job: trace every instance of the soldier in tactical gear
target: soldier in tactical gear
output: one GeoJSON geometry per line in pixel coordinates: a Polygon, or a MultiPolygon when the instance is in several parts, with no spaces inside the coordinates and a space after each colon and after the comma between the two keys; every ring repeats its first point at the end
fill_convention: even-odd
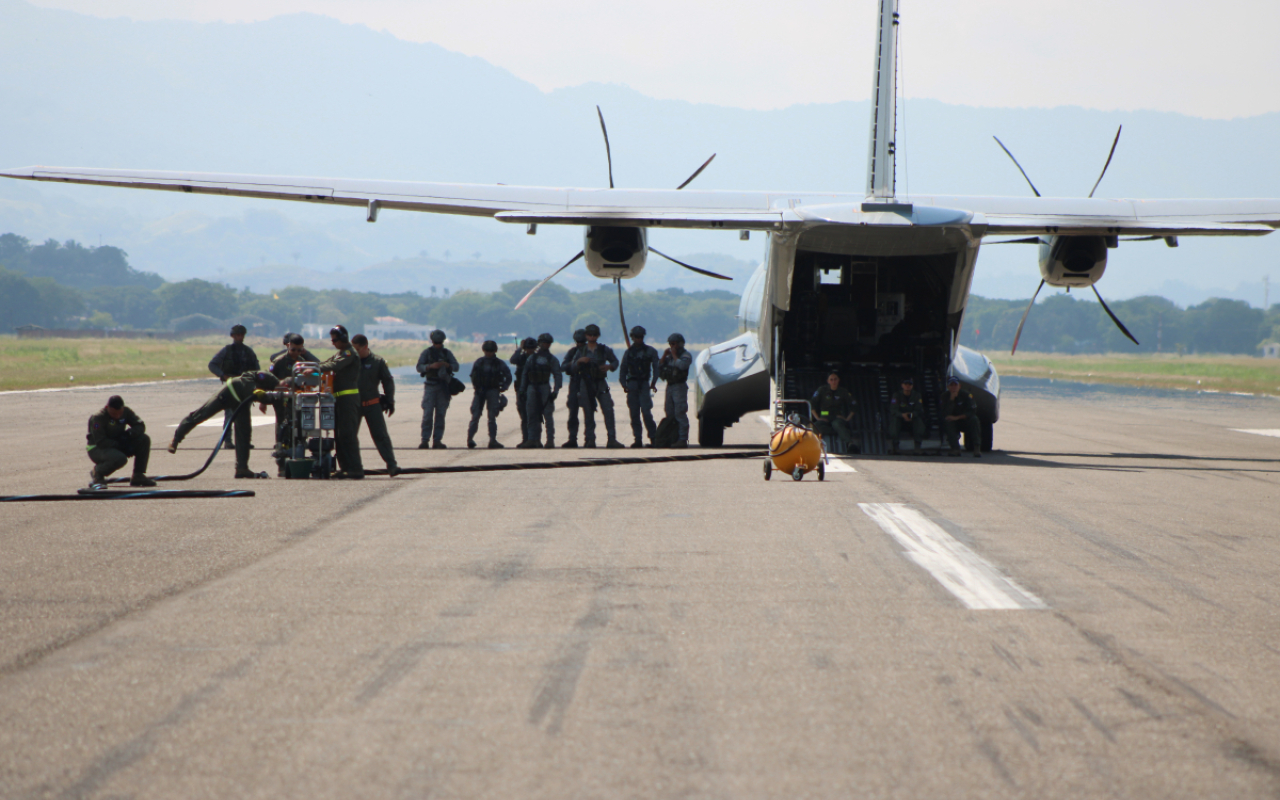
{"type": "MultiPolygon", "coordinates": [[[[257,372],[260,368],[259,361],[253,350],[243,343],[248,330],[244,325],[236,324],[230,330],[231,343],[220,350],[208,364],[208,368],[213,375],[223,381],[241,375],[246,372],[257,372]]],[[[229,436],[224,441],[224,448],[232,450],[234,437],[229,436]]],[[[224,423],[230,419],[230,410],[224,418],[224,423]]]]}
{"type": "Polygon", "coordinates": [[[473,399],[471,407],[471,418],[468,430],[467,443],[468,448],[476,448],[474,437],[478,430],[481,415],[487,406],[489,440],[488,447],[493,450],[504,447],[497,439],[497,418],[501,409],[501,396],[512,384],[512,376],[509,368],[497,355],[497,343],[491,340],[483,343],[482,347],[483,357],[474,361],[471,372],[471,380],[473,388],[473,399]]]}
{"type": "Polygon", "coordinates": [[[157,483],[145,475],[149,459],[151,441],[145,432],[145,423],[127,406],[119,395],[112,395],[102,409],[89,418],[87,434],[87,453],[94,465],[91,474],[90,488],[105,483],[107,477],[127,464],[129,456],[134,458],[134,467],[130,485],[136,487],[154,487],[157,483]]]}
{"type": "Polygon", "coordinates": [[[599,325],[589,324],[584,330],[586,343],[576,349],[571,368],[579,379],[580,404],[582,408],[585,427],[584,436],[584,447],[596,447],[595,409],[598,405],[604,420],[608,448],[621,448],[625,447],[617,438],[614,405],[608,383],[608,374],[619,367],[618,358],[609,346],[599,342],[600,330],[599,325]]]}
{"type": "Polygon", "coordinates": [[[541,438],[544,421],[547,429],[546,448],[554,447],[554,426],[553,421],[554,401],[562,385],[562,372],[560,362],[550,352],[550,346],[555,340],[549,333],[543,333],[537,339],[538,349],[525,361],[522,382],[526,395],[528,430],[525,442],[520,447],[528,449],[544,447],[541,438]],[[554,377],[554,388],[550,385],[554,377]]]}
{"type": "Polygon", "coordinates": [[[384,416],[393,416],[395,408],[394,401],[395,387],[394,380],[386,360],[370,351],[368,338],[362,334],[356,334],[350,341],[360,359],[360,370],[358,382],[361,415],[378,452],[387,467],[389,477],[394,477],[403,471],[398,466],[384,416]]]}
{"type": "Polygon", "coordinates": [[[450,384],[454,374],[459,370],[459,363],[450,350],[443,347],[446,337],[444,332],[438,329],[429,334],[432,345],[421,353],[416,369],[424,377],[423,416],[419,449],[431,447],[438,449],[448,449],[442,441],[445,428],[445,416],[451,399],[450,384]]]}
{"type": "Polygon", "coordinates": [[[949,455],[958,458],[961,454],[959,439],[961,431],[965,433],[965,445],[973,451],[974,458],[981,458],[982,447],[979,430],[979,423],[975,401],[971,393],[962,390],[960,380],[955,376],[950,376],[947,382],[948,395],[943,399],[943,424],[946,437],[950,450],[949,455]]]}
{"type": "Polygon", "coordinates": [[[251,471],[248,466],[251,437],[251,424],[248,406],[235,413],[245,401],[256,395],[258,391],[264,392],[276,388],[280,382],[272,375],[265,372],[247,372],[242,375],[227,379],[224,385],[200,408],[186,416],[180,423],[168,448],[168,452],[175,453],[179,445],[194,428],[219,412],[226,412],[231,415],[236,436],[236,455],[235,478],[256,478],[261,476],[251,471]]]}
{"type": "Polygon", "coordinates": [[[681,333],[675,332],[668,337],[668,347],[659,361],[659,375],[666,383],[664,410],[666,416],[674,418],[678,426],[678,439],[672,447],[679,448],[687,448],[690,425],[688,415],[688,376],[693,360],[693,354],[684,348],[685,340],[681,333]]]}
{"type": "Polygon", "coordinates": [[[579,349],[587,342],[584,328],[573,331],[573,340],[575,345],[566,352],[561,363],[562,371],[569,375],[566,406],[568,410],[567,439],[560,447],[564,448],[576,448],[579,425],[579,417],[581,378],[574,366],[579,349]]]}
{"type": "Polygon", "coordinates": [[[331,343],[337,352],[319,365],[321,372],[333,372],[333,386],[335,421],[335,440],[336,454],[340,470],[332,476],[341,479],[361,479],[365,477],[359,446],[358,433],[361,419],[359,381],[362,370],[359,357],[351,346],[346,328],[340,324],[330,330],[331,343]]]}
{"type": "Polygon", "coordinates": [[[527,441],[527,419],[526,396],[522,379],[524,366],[529,356],[537,350],[537,341],[531,337],[526,337],[519,345],[509,360],[516,368],[514,376],[514,384],[516,388],[516,404],[521,426],[521,446],[527,441]]]}
{"type": "Polygon", "coordinates": [[[849,390],[840,387],[840,378],[837,372],[831,372],[827,379],[827,384],[816,390],[811,400],[814,417],[812,421],[814,431],[822,435],[828,444],[826,450],[840,452],[839,446],[835,446],[838,441],[848,447],[853,447],[853,431],[851,423],[855,410],[855,402],[849,390]]]}
{"type": "Polygon", "coordinates": [[[895,392],[890,402],[890,411],[888,423],[891,446],[890,452],[894,455],[900,454],[899,443],[904,426],[909,426],[912,432],[915,446],[912,455],[922,455],[922,441],[926,432],[923,400],[921,395],[913,392],[914,384],[913,378],[908,376],[902,380],[900,390],[895,392]]]}
{"type": "Polygon", "coordinates": [[[634,326],[630,332],[632,344],[625,352],[621,360],[620,370],[622,385],[626,394],[634,440],[632,448],[644,448],[643,433],[647,431],[651,443],[656,430],[656,424],[652,415],[653,397],[659,377],[658,370],[659,356],[656,350],[644,342],[646,331],[642,326],[634,326]]]}

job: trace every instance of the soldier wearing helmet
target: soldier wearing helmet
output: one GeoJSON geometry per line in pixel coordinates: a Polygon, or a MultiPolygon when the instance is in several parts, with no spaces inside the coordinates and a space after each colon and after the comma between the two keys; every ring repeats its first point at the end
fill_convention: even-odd
{"type": "Polygon", "coordinates": [[[488,416],[489,449],[496,449],[504,447],[497,439],[497,418],[502,406],[502,394],[510,387],[512,380],[510,369],[497,355],[497,343],[489,339],[482,344],[483,357],[474,362],[471,371],[471,381],[473,388],[473,400],[471,408],[471,418],[468,430],[467,443],[468,448],[476,448],[474,437],[478,430],[481,415],[487,406],[488,416]]]}
{"type": "Polygon", "coordinates": [[[664,410],[667,417],[674,418],[678,426],[678,438],[673,447],[684,448],[688,446],[689,427],[688,408],[688,376],[693,360],[693,354],[684,348],[685,340],[681,333],[675,332],[668,337],[668,347],[659,361],[659,375],[666,383],[664,410]]]}
{"type": "Polygon", "coordinates": [[[422,404],[423,414],[420,443],[417,449],[447,449],[442,440],[445,428],[445,416],[452,396],[449,387],[454,375],[459,369],[459,363],[451,351],[443,346],[447,336],[439,328],[430,333],[431,346],[423,350],[415,367],[424,380],[424,392],[422,404]]]}
{"type": "Polygon", "coordinates": [[[248,402],[259,390],[264,392],[276,388],[279,382],[273,375],[265,372],[245,372],[244,374],[227,379],[222,387],[199,408],[188,415],[181,421],[168,448],[169,453],[175,453],[179,445],[194,428],[219,412],[225,412],[231,419],[236,433],[235,456],[235,478],[251,478],[264,477],[266,473],[254,473],[248,466],[251,437],[250,411],[248,402]]]}
{"type": "Polygon", "coordinates": [[[547,432],[546,447],[554,447],[554,426],[553,421],[554,401],[562,385],[562,372],[559,359],[550,353],[550,346],[555,340],[549,333],[542,333],[537,340],[538,348],[525,362],[522,383],[526,396],[528,428],[526,439],[521,448],[542,448],[542,429],[545,422],[547,432]],[[551,385],[554,378],[554,389],[551,385]]]}
{"type": "Polygon", "coordinates": [[[527,441],[527,417],[526,396],[522,381],[524,366],[529,356],[537,350],[537,341],[530,336],[522,340],[509,360],[509,363],[516,367],[513,382],[516,389],[516,404],[521,424],[521,446],[527,441]]]}
{"type": "MultiPolygon", "coordinates": [[[[231,343],[220,350],[209,362],[208,368],[213,375],[223,381],[239,376],[246,372],[256,372],[261,368],[256,354],[244,341],[247,331],[245,325],[237,324],[230,329],[231,343]]],[[[224,441],[224,447],[230,450],[233,446],[233,438],[229,435],[224,441]]],[[[224,424],[230,422],[230,410],[224,418],[224,424]]]]}
{"type": "Polygon", "coordinates": [[[563,372],[569,375],[568,384],[568,394],[566,400],[566,406],[568,410],[567,435],[566,441],[560,447],[565,448],[576,448],[579,423],[580,393],[582,380],[578,372],[574,369],[579,349],[585,346],[587,340],[584,328],[573,331],[573,338],[574,344],[565,354],[561,363],[561,368],[563,372]]]}
{"type": "Polygon", "coordinates": [[[575,375],[579,377],[579,392],[584,421],[584,446],[596,447],[595,409],[598,405],[603,417],[607,435],[607,448],[624,448],[617,438],[614,405],[608,383],[608,374],[618,368],[619,360],[610,347],[599,342],[600,330],[599,325],[589,324],[584,330],[586,343],[576,349],[571,367],[575,375]]]}
{"type": "Polygon", "coordinates": [[[362,417],[361,412],[359,383],[362,370],[360,357],[351,344],[347,329],[340,324],[330,330],[331,343],[337,352],[319,365],[321,372],[332,372],[335,418],[335,444],[339,470],[332,477],[350,479],[361,479],[365,477],[359,446],[358,433],[362,417]]]}
{"type": "Polygon", "coordinates": [[[656,430],[656,424],[652,415],[653,400],[651,395],[657,389],[659,355],[656,350],[645,343],[646,329],[637,325],[629,331],[632,342],[621,359],[620,374],[623,387],[626,394],[634,440],[632,448],[641,448],[645,446],[642,437],[646,431],[651,444],[656,430]]]}

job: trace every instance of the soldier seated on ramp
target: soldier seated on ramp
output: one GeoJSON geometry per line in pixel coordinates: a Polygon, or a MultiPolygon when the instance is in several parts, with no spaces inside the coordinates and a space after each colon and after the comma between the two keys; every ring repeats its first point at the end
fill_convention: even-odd
{"type": "Polygon", "coordinates": [[[134,458],[134,468],[130,485],[137,487],[154,487],[157,483],[145,475],[150,453],[150,438],[145,432],[145,424],[124,402],[120,395],[112,395],[102,409],[89,418],[87,436],[87,453],[95,465],[91,472],[91,487],[104,484],[108,476],[126,465],[130,456],[134,458]]]}

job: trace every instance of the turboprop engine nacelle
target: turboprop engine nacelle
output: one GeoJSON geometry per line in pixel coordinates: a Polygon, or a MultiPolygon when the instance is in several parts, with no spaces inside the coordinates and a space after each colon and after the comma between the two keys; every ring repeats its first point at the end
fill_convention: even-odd
{"type": "Polygon", "coordinates": [[[1107,262],[1107,250],[1112,241],[1109,237],[1089,236],[1053,236],[1041,239],[1039,258],[1040,273],[1045,283],[1051,286],[1076,288],[1090,287],[1102,278],[1107,262]]]}
{"type": "Polygon", "coordinates": [[[585,230],[583,251],[588,269],[596,277],[607,279],[635,277],[640,274],[645,265],[648,251],[646,229],[639,227],[601,226],[590,226],[585,230]]]}

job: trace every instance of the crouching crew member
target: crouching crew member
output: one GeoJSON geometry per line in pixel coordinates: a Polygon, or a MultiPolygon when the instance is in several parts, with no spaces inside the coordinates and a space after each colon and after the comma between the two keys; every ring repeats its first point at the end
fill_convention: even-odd
{"type": "Polygon", "coordinates": [[[180,423],[168,448],[168,452],[175,453],[179,445],[193,429],[219,412],[231,412],[235,438],[235,478],[255,478],[265,476],[251,471],[248,464],[252,430],[248,404],[241,410],[241,405],[254,396],[256,391],[267,391],[277,388],[279,380],[267,372],[247,372],[242,375],[230,378],[203,406],[185,417],[180,423]]]}
{"type": "Polygon", "coordinates": [[[596,448],[595,412],[598,405],[603,418],[607,436],[607,447],[615,449],[625,447],[617,438],[614,406],[608,383],[608,374],[619,367],[619,360],[610,347],[599,342],[600,330],[597,324],[588,324],[584,330],[586,343],[575,350],[573,368],[579,378],[579,402],[582,408],[584,421],[584,443],[587,448],[596,448]]]}
{"type": "Polygon", "coordinates": [[[442,347],[447,337],[442,330],[436,329],[429,334],[432,345],[421,353],[416,369],[424,377],[423,416],[419,449],[447,449],[442,440],[445,428],[445,416],[451,400],[450,385],[453,376],[459,369],[459,363],[450,350],[442,347]]]}
{"type": "Polygon", "coordinates": [[[471,380],[473,388],[473,397],[467,441],[468,448],[476,448],[474,437],[478,430],[481,415],[487,407],[488,417],[489,449],[498,449],[504,447],[497,439],[497,418],[504,405],[503,394],[512,384],[512,376],[509,368],[497,355],[497,342],[490,340],[484,342],[482,346],[483,357],[474,361],[471,372],[471,380]]]}
{"type": "Polygon", "coordinates": [[[393,447],[388,431],[384,414],[389,417],[394,414],[394,401],[395,387],[394,380],[386,360],[370,351],[367,337],[361,333],[351,337],[351,344],[360,359],[360,371],[358,384],[361,416],[378,451],[387,468],[389,477],[394,477],[402,472],[396,461],[393,447]]]}
{"type": "Polygon", "coordinates": [[[948,395],[943,399],[943,424],[950,450],[949,455],[956,457],[961,455],[959,440],[960,433],[964,431],[966,447],[972,449],[975,458],[981,458],[980,426],[976,411],[976,404],[971,393],[962,390],[959,379],[952,375],[947,382],[948,395]]]}
{"type": "Polygon", "coordinates": [[[642,326],[634,326],[630,332],[632,343],[622,356],[620,371],[623,387],[626,394],[634,440],[632,448],[644,448],[643,435],[646,431],[651,443],[656,430],[656,424],[652,415],[653,400],[651,394],[657,390],[659,356],[656,350],[644,342],[646,331],[642,326]]]}
{"type": "Polygon", "coordinates": [[[531,337],[526,337],[519,345],[509,360],[516,368],[514,375],[514,384],[516,388],[516,402],[518,414],[520,419],[521,437],[520,445],[524,445],[527,440],[527,407],[523,376],[524,366],[529,356],[537,350],[537,341],[531,337]]]}
{"type": "Polygon", "coordinates": [[[134,467],[130,485],[137,487],[153,487],[157,483],[145,475],[150,453],[150,439],[145,432],[145,424],[124,402],[121,396],[112,395],[102,409],[89,418],[87,434],[87,453],[95,466],[91,471],[91,487],[104,483],[107,477],[127,464],[129,457],[134,457],[134,467]]]}
{"type": "Polygon", "coordinates": [[[813,424],[814,431],[822,435],[828,443],[827,449],[840,452],[839,448],[830,446],[838,439],[846,448],[853,448],[854,436],[851,422],[853,418],[855,402],[851,394],[847,389],[840,387],[840,377],[835,371],[828,376],[826,385],[821,387],[814,393],[811,402],[814,413],[813,424]]]}
{"type": "Polygon", "coordinates": [[[526,439],[521,448],[542,448],[542,429],[545,421],[547,434],[545,447],[554,447],[554,425],[553,421],[554,401],[562,385],[562,372],[559,360],[550,353],[550,345],[555,341],[550,333],[541,333],[537,339],[538,349],[525,362],[522,383],[526,395],[528,428],[526,439]],[[554,389],[551,384],[554,377],[554,389]]]}
{"type": "Polygon", "coordinates": [[[337,352],[319,365],[321,371],[333,373],[333,387],[335,419],[335,446],[339,469],[332,477],[339,479],[361,479],[365,477],[359,446],[358,433],[361,419],[359,381],[362,370],[359,357],[351,346],[347,329],[340,324],[330,329],[331,343],[337,352]]]}
{"type": "Polygon", "coordinates": [[[914,393],[914,379],[906,376],[901,383],[901,389],[893,394],[890,404],[889,427],[889,435],[891,442],[891,454],[899,454],[899,444],[904,425],[913,433],[915,448],[912,455],[921,455],[922,442],[926,432],[922,395],[914,393]]]}
{"type": "Polygon", "coordinates": [[[690,425],[688,415],[688,376],[693,360],[693,354],[684,348],[685,340],[681,333],[675,332],[668,337],[668,347],[659,362],[659,375],[666,383],[664,410],[666,416],[676,419],[678,427],[678,439],[672,447],[679,448],[687,448],[690,425]]]}
{"type": "Polygon", "coordinates": [[[566,400],[566,407],[568,411],[567,432],[567,440],[560,446],[564,448],[576,448],[579,425],[579,409],[581,405],[580,391],[582,382],[581,377],[576,367],[576,361],[579,349],[583,347],[587,341],[584,329],[574,330],[573,337],[574,345],[565,354],[561,363],[562,372],[568,375],[568,392],[566,400]]]}

